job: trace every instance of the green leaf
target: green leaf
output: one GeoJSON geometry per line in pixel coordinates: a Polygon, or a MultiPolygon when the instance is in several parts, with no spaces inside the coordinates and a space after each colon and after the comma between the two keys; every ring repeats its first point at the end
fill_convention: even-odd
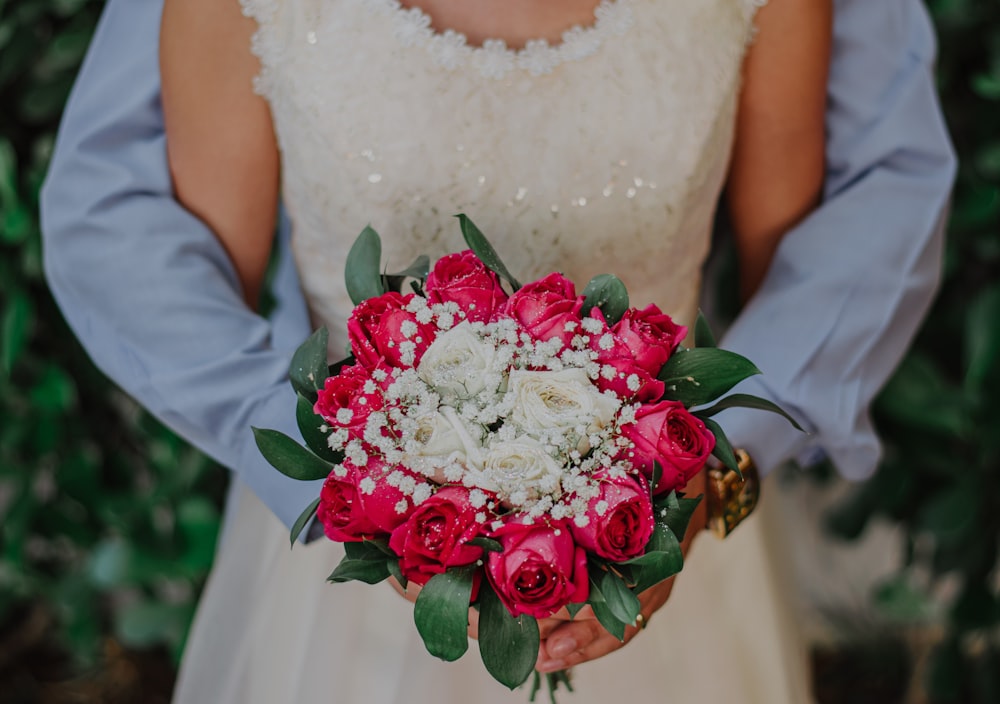
{"type": "Polygon", "coordinates": [[[406,590],[408,585],[408,581],[402,573],[398,559],[390,559],[386,561],[386,565],[392,577],[396,579],[396,580],[403,589],[406,590]]]}
{"type": "Polygon", "coordinates": [[[357,305],[364,301],[381,295],[385,293],[381,271],[381,243],[379,235],[370,226],[366,226],[354,242],[348,254],[345,269],[345,284],[349,295],[353,303],[357,305]]]}
{"type": "Polygon", "coordinates": [[[0,370],[9,377],[26,344],[33,317],[31,300],[22,292],[16,290],[6,306],[0,326],[0,370]]]}
{"type": "Polygon", "coordinates": [[[399,272],[383,274],[384,289],[394,291],[401,292],[402,285],[405,279],[408,278],[423,280],[427,278],[430,268],[430,258],[426,255],[419,255],[409,266],[399,272]]]}
{"type": "Polygon", "coordinates": [[[302,531],[311,518],[315,515],[321,498],[317,497],[300,515],[296,520],[291,529],[290,541],[293,547],[302,531]]]}
{"type": "Polygon", "coordinates": [[[749,360],[733,352],[716,348],[696,348],[688,350],[680,349],[671,356],[662,369],[658,377],[665,385],[664,399],[681,401],[687,407],[704,405],[723,395],[739,382],[760,372],[749,360]]]}
{"type": "Polygon", "coordinates": [[[764,398],[749,394],[736,393],[725,397],[709,408],[697,411],[693,414],[703,419],[713,416],[720,412],[729,408],[741,407],[768,411],[780,415],[789,421],[789,423],[799,431],[806,432],[794,418],[776,404],[764,398]]]}
{"type": "Polygon", "coordinates": [[[695,346],[698,348],[716,348],[717,344],[708,322],[703,313],[700,310],[695,325],[695,346]]]}
{"type": "Polygon", "coordinates": [[[311,400],[315,400],[317,390],[322,389],[328,374],[327,352],[328,338],[328,332],[325,327],[321,327],[312,334],[303,344],[298,347],[291,360],[289,371],[290,380],[295,391],[311,400]]]}
{"type": "Polygon", "coordinates": [[[710,418],[704,418],[703,421],[705,425],[715,437],[715,446],[713,450],[712,455],[718,459],[728,468],[736,472],[742,479],[742,474],[739,469],[738,462],[733,449],[721,426],[715,421],[710,418]]]}
{"type": "Polygon", "coordinates": [[[521,287],[520,283],[511,275],[493,247],[474,223],[464,214],[457,214],[464,239],[469,247],[483,263],[489,269],[508,282],[515,291],[521,287]]]}
{"type": "Polygon", "coordinates": [[[663,474],[663,468],[659,461],[654,459],[654,464],[652,476],[649,485],[650,498],[653,500],[653,493],[660,482],[663,474]]]}
{"type": "Polygon", "coordinates": [[[636,617],[640,612],[641,605],[636,595],[632,592],[619,575],[610,570],[597,570],[599,574],[597,580],[601,593],[610,612],[619,620],[625,623],[634,625],[636,617]]]}
{"type": "Polygon", "coordinates": [[[269,463],[285,475],[294,479],[306,481],[325,479],[332,469],[332,465],[311,452],[286,435],[276,430],[253,428],[254,437],[258,448],[269,463]]]}
{"type": "Polygon", "coordinates": [[[639,593],[680,572],[683,567],[683,553],[678,539],[670,529],[664,525],[658,523],[654,529],[654,533],[647,547],[646,553],[625,563],[631,569],[633,578],[632,587],[635,593],[639,593]]]}
{"type": "Polygon", "coordinates": [[[415,624],[429,653],[443,660],[451,662],[461,657],[468,648],[468,616],[475,566],[453,568],[432,577],[423,587],[417,597],[414,609],[415,624]]]}
{"type": "Polygon", "coordinates": [[[377,584],[391,576],[388,564],[389,560],[384,557],[380,560],[355,560],[345,556],[328,578],[328,581],[338,583],[357,580],[369,584],[377,584]]]}
{"type": "Polygon", "coordinates": [[[676,508],[658,508],[655,518],[657,522],[667,526],[679,540],[683,540],[692,515],[704,497],[700,496],[695,498],[680,498],[676,508]]]}
{"type": "Polygon", "coordinates": [[[484,580],[480,589],[479,648],[483,663],[489,673],[499,682],[510,689],[520,686],[532,672],[537,658],[540,640],[536,619],[528,615],[512,616],[494,592],[488,581],[484,580]]]}
{"type": "Polygon", "coordinates": [[[503,545],[498,541],[484,536],[480,536],[468,541],[469,546],[470,545],[479,547],[488,552],[503,552],[503,545]]]}
{"type": "Polygon", "coordinates": [[[592,577],[590,580],[590,593],[588,599],[588,603],[591,607],[596,618],[606,630],[620,641],[624,641],[625,629],[626,624],[616,617],[607,604],[601,591],[598,585],[592,577]]]}
{"type": "Polygon", "coordinates": [[[566,607],[571,619],[575,618],[578,613],[587,606],[586,602],[582,603],[569,603],[566,607]]]}
{"type": "Polygon", "coordinates": [[[601,274],[592,278],[583,291],[584,301],[582,309],[583,315],[588,316],[594,307],[599,308],[607,321],[608,325],[615,325],[629,308],[629,298],[627,290],[623,282],[612,274],[601,274]]]}
{"type": "Polygon", "coordinates": [[[978,389],[988,378],[990,374],[996,374],[997,362],[1000,357],[1000,285],[995,284],[982,292],[971,302],[964,327],[965,347],[965,388],[971,390],[978,389]]]}
{"type": "Polygon", "coordinates": [[[323,459],[335,464],[343,462],[344,457],[343,452],[336,452],[330,449],[327,439],[328,435],[320,429],[325,423],[324,419],[313,412],[314,403],[304,396],[300,394],[297,399],[296,418],[299,430],[308,448],[315,454],[323,459]]]}

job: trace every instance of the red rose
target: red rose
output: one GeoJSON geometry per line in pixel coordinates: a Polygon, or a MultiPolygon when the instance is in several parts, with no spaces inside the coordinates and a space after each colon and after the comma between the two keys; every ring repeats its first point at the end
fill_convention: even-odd
{"type": "Polygon", "coordinates": [[[408,519],[393,531],[390,540],[390,547],[400,558],[400,569],[406,578],[418,584],[424,584],[433,576],[444,572],[449,567],[471,564],[482,557],[483,549],[466,544],[480,533],[482,525],[474,519],[478,510],[471,506],[469,499],[469,490],[462,487],[446,487],[419,505],[410,515],[408,519]]]}
{"type": "Polygon", "coordinates": [[[565,522],[527,524],[518,519],[509,521],[493,535],[503,545],[503,553],[490,552],[488,558],[487,573],[495,592],[513,616],[527,614],[537,618],[548,617],[569,603],[582,603],[589,597],[589,582],[585,550],[574,542],[569,525],[565,522]]]}
{"type": "Polygon", "coordinates": [[[394,467],[385,465],[383,461],[376,457],[370,457],[365,469],[356,473],[357,497],[368,520],[382,531],[389,533],[407,520],[414,510],[413,490],[421,484],[427,485],[429,492],[430,483],[427,479],[401,466],[394,467]]]}
{"type": "Polygon", "coordinates": [[[662,477],[653,492],[657,494],[681,488],[701,470],[715,446],[715,438],[702,421],[686,410],[681,402],[674,401],[662,401],[656,404],[642,406],[637,410],[635,422],[621,426],[621,434],[633,442],[635,448],[627,452],[626,458],[650,479],[654,470],[654,461],[658,461],[663,469],[662,477]]]}
{"type": "Polygon", "coordinates": [[[382,359],[392,367],[412,367],[418,364],[421,356],[434,339],[436,331],[435,325],[418,322],[416,316],[405,308],[415,294],[401,295],[395,292],[390,292],[380,296],[363,301],[352,312],[348,322],[348,334],[354,356],[360,364],[369,369],[374,369],[382,359]]]}
{"type": "Polygon", "coordinates": [[[599,322],[602,329],[598,332],[588,332],[590,349],[597,354],[596,362],[601,365],[601,372],[595,383],[601,391],[610,390],[624,401],[646,403],[656,401],[662,397],[664,390],[664,384],[637,362],[631,347],[622,340],[607,326],[603,313],[596,307],[590,312],[590,317],[599,322]]]}
{"type": "Polygon", "coordinates": [[[462,252],[448,255],[439,259],[427,278],[425,288],[429,303],[455,302],[465,312],[467,321],[475,322],[491,322],[495,312],[501,310],[508,298],[496,274],[488,269],[470,249],[462,252]]]}
{"type": "Polygon", "coordinates": [[[347,428],[352,438],[363,439],[365,426],[371,412],[383,409],[384,401],[380,388],[371,377],[369,371],[360,365],[343,368],[338,375],[326,378],[323,389],[318,391],[314,412],[334,427],[347,428]],[[369,381],[373,382],[368,387],[374,389],[372,393],[366,393],[365,388],[369,381]]]}
{"type": "Polygon", "coordinates": [[[317,517],[324,527],[324,531],[329,539],[339,542],[353,542],[369,539],[382,532],[376,525],[369,520],[358,497],[354,481],[355,473],[349,469],[343,478],[331,472],[321,489],[320,500],[317,510],[317,517]]]}
{"type": "Polygon", "coordinates": [[[655,377],[665,363],[688,333],[686,327],[675,324],[670,316],[663,313],[656,305],[652,304],[641,310],[630,307],[613,328],[613,332],[630,350],[633,358],[639,366],[655,377]]]}
{"type": "Polygon", "coordinates": [[[510,297],[504,309],[505,314],[517,321],[526,332],[535,340],[544,341],[558,337],[567,346],[579,329],[583,298],[576,295],[574,283],[557,273],[552,273],[542,279],[525,285],[510,297]],[[571,329],[566,328],[573,323],[571,329]]]}
{"type": "Polygon", "coordinates": [[[632,477],[610,478],[605,471],[594,474],[592,479],[599,481],[600,493],[590,501],[586,515],[589,520],[583,528],[571,522],[572,533],[578,545],[591,552],[615,562],[621,562],[642,554],[654,530],[653,509],[648,490],[644,482],[632,477]]]}

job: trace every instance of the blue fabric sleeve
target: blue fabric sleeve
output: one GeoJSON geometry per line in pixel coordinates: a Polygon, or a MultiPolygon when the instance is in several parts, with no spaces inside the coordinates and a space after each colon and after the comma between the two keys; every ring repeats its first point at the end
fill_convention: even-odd
{"type": "Polygon", "coordinates": [[[234,269],[213,233],[174,199],[167,161],[161,109],[157,44],[162,1],[158,0],[111,0],[106,8],[65,113],[41,201],[45,270],[50,286],[67,319],[98,366],[167,425],[221,463],[232,468],[287,526],[318,493],[317,485],[288,479],[268,465],[255,448],[250,426],[272,427],[299,438],[294,419],[295,398],[285,378],[291,352],[309,333],[309,323],[292,263],[284,256],[278,271],[278,310],[273,325],[245,306],[234,269]]]}
{"type": "Polygon", "coordinates": [[[835,4],[834,50],[829,87],[827,169],[824,203],[783,239],[762,286],[723,338],[722,345],[754,360],[764,373],[736,389],[773,399],[808,425],[813,434],[800,434],[779,417],[756,411],[730,410],[718,416],[734,444],[748,448],[764,472],[785,460],[825,452],[843,475],[854,480],[870,475],[877,466],[881,450],[868,413],[869,404],[897,365],[926,313],[938,283],[947,206],[957,164],[939,109],[933,73],[935,41],[927,13],[919,0],[837,0],[835,4]]]}

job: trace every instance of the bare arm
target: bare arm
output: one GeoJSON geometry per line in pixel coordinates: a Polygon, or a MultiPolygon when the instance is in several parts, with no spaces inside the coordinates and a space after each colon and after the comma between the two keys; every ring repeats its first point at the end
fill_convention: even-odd
{"type": "MultiPolygon", "coordinates": [[[[832,0],[773,0],[757,14],[758,37],[745,58],[745,82],[741,97],[735,145],[728,186],[728,196],[741,264],[741,289],[748,298],[762,280],[783,233],[808,214],[818,201],[825,171],[824,150],[825,101],[832,32],[832,0]]],[[[583,611],[573,621],[557,626],[543,643],[537,666],[543,672],[568,668],[603,656],[623,645],[583,611]]],[[[667,601],[674,580],[668,580],[640,594],[643,614],[647,619],[667,601]]],[[[698,531],[691,529],[683,544],[685,552],[698,531]]],[[[695,517],[692,527],[705,524],[704,510],[695,517]]],[[[637,628],[626,628],[626,642],[636,635],[637,628]]],[[[704,472],[691,483],[704,487],[704,472]]]]}
{"type": "Polygon", "coordinates": [[[165,0],[161,27],[160,58],[164,118],[166,126],[168,159],[177,199],[214,231],[235,265],[247,304],[256,305],[271,247],[277,210],[279,159],[269,108],[264,98],[252,92],[252,81],[260,66],[249,47],[256,22],[242,15],[237,0],[165,0]]]}
{"type": "Polygon", "coordinates": [[[742,298],[749,298],[763,279],[783,233],[801,221],[819,202],[825,170],[824,150],[825,146],[824,120],[832,35],[832,0],[771,0],[757,15],[758,34],[745,59],[745,80],[740,102],[735,143],[727,188],[727,196],[739,255],[742,298]]]}

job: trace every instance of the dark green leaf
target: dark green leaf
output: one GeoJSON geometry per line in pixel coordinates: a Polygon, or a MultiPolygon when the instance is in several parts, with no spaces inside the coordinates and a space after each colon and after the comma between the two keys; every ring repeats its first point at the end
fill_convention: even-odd
{"type": "Polygon", "coordinates": [[[625,563],[632,570],[632,587],[635,593],[639,593],[680,572],[683,566],[683,554],[679,541],[672,531],[664,525],[658,523],[654,529],[654,533],[647,547],[646,554],[630,560],[625,563]]]}
{"type": "Polygon", "coordinates": [[[332,469],[332,465],[315,455],[291,438],[276,430],[253,428],[254,437],[258,448],[269,463],[279,471],[292,478],[305,481],[323,479],[327,477],[332,469]]]}
{"type": "Polygon", "coordinates": [[[488,552],[503,552],[502,544],[498,541],[484,536],[480,536],[468,541],[468,544],[479,547],[488,552]]]}
{"type": "Polygon", "coordinates": [[[700,310],[695,325],[695,346],[698,348],[715,348],[717,345],[715,338],[703,313],[700,310]]]}
{"type": "Polygon", "coordinates": [[[305,526],[316,513],[320,500],[318,496],[300,515],[296,520],[291,529],[290,540],[291,544],[294,545],[305,526]]]}
{"type": "Polygon", "coordinates": [[[289,371],[290,380],[295,391],[311,400],[315,400],[317,390],[322,389],[328,374],[327,352],[328,338],[328,332],[325,327],[321,327],[312,334],[303,344],[298,347],[291,360],[289,371]]]}
{"type": "Polygon", "coordinates": [[[468,616],[475,566],[453,568],[432,577],[423,587],[417,597],[414,609],[415,624],[429,653],[434,656],[449,662],[459,659],[468,649],[468,616]]]}
{"type": "Polygon", "coordinates": [[[403,589],[406,590],[408,585],[408,581],[402,573],[398,559],[386,559],[386,565],[392,577],[396,579],[396,580],[403,589]]]}
{"type": "Polygon", "coordinates": [[[330,449],[327,441],[328,435],[320,429],[325,423],[324,419],[313,412],[314,403],[300,394],[297,401],[296,418],[299,430],[308,448],[315,454],[323,459],[335,464],[343,462],[343,452],[335,452],[330,449]]]}
{"type": "Polygon", "coordinates": [[[566,607],[571,619],[575,618],[578,613],[587,606],[586,602],[582,603],[573,603],[567,604],[567,607],[566,607]]]}
{"type": "Polygon", "coordinates": [[[364,301],[385,294],[381,273],[381,243],[379,235],[370,226],[366,226],[354,242],[348,254],[345,269],[345,284],[349,295],[353,303],[357,305],[364,301]]]}
{"type": "Polygon", "coordinates": [[[498,681],[510,689],[514,689],[526,681],[533,670],[538,654],[540,639],[536,620],[527,614],[514,618],[497,596],[488,582],[484,579],[480,591],[480,612],[478,633],[480,654],[487,671],[498,681]]]}
{"type": "Polygon", "coordinates": [[[725,397],[709,408],[693,413],[702,419],[713,416],[722,411],[729,408],[740,407],[769,411],[785,417],[797,430],[805,432],[798,422],[790,415],[771,401],[754,395],[737,393],[725,397]]]}
{"type": "Polygon", "coordinates": [[[334,376],[339,375],[344,368],[355,364],[355,357],[352,355],[349,356],[336,362],[328,366],[328,376],[334,376]]]}
{"type": "Polygon", "coordinates": [[[678,504],[676,508],[659,507],[656,516],[656,521],[668,527],[679,540],[683,540],[692,515],[704,497],[699,496],[695,498],[682,498],[678,500],[678,504]]]}
{"type": "Polygon", "coordinates": [[[3,314],[3,318],[0,324],[0,370],[9,377],[26,344],[33,317],[31,300],[23,292],[17,291],[10,299],[3,314]]]}
{"type": "Polygon", "coordinates": [[[975,390],[988,379],[990,375],[997,373],[997,362],[1000,357],[1000,285],[996,284],[981,292],[969,307],[964,329],[965,337],[965,385],[967,389],[975,390]]]}
{"type": "Polygon", "coordinates": [[[470,248],[483,263],[488,268],[509,283],[515,291],[521,287],[520,283],[509,272],[492,246],[475,224],[464,214],[459,214],[458,216],[463,237],[470,248]]]}
{"type": "Polygon", "coordinates": [[[592,278],[583,291],[584,300],[582,312],[587,317],[595,306],[599,308],[607,321],[608,325],[615,325],[629,308],[629,298],[627,290],[623,282],[612,274],[601,274],[592,278]]]}
{"type": "Polygon", "coordinates": [[[338,583],[356,580],[369,584],[376,584],[388,578],[390,574],[388,564],[389,560],[384,557],[381,561],[371,560],[355,560],[345,556],[328,578],[328,581],[338,583]]]}
{"type": "Polygon", "coordinates": [[[710,418],[704,418],[703,421],[708,429],[712,432],[716,440],[714,449],[712,455],[718,459],[728,468],[738,473],[742,479],[742,474],[739,469],[735,453],[724,432],[720,425],[715,421],[710,418]]]}
{"type": "Polygon", "coordinates": [[[590,593],[588,599],[588,603],[591,607],[596,618],[606,630],[620,641],[624,641],[625,629],[626,624],[616,617],[607,604],[601,591],[598,585],[592,577],[590,583],[590,593]]]}
{"type": "Polygon", "coordinates": [[[636,617],[640,612],[641,605],[638,599],[621,578],[611,570],[598,570],[597,582],[605,603],[612,614],[619,620],[625,623],[634,625],[636,617]]]}
{"type": "Polygon", "coordinates": [[[688,350],[679,350],[673,354],[661,370],[658,378],[665,383],[664,399],[681,401],[687,407],[704,405],[723,395],[739,382],[760,372],[750,361],[738,354],[718,348],[697,348],[688,350]]]}
{"type": "Polygon", "coordinates": [[[344,547],[346,556],[352,559],[359,560],[367,560],[378,561],[383,560],[387,557],[398,558],[384,541],[370,540],[344,542],[344,547]]]}
{"type": "Polygon", "coordinates": [[[405,279],[409,278],[423,280],[427,278],[430,267],[430,261],[428,255],[419,255],[409,266],[402,270],[397,272],[384,274],[383,278],[384,284],[384,289],[394,291],[401,292],[402,285],[405,279]]]}
{"type": "Polygon", "coordinates": [[[653,493],[659,484],[663,474],[663,468],[659,461],[654,459],[654,464],[652,476],[649,484],[649,488],[651,499],[653,498],[653,493]]]}

